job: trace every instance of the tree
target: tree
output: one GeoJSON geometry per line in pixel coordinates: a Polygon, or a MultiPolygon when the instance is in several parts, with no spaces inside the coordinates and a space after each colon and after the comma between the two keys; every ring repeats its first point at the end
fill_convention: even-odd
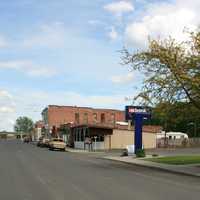
{"type": "Polygon", "coordinates": [[[179,43],[174,39],[170,38],[163,40],[149,40],[149,48],[145,51],[140,52],[136,53],[131,53],[126,49],[122,49],[122,64],[130,66],[133,70],[138,70],[144,73],[145,77],[141,91],[134,99],[140,99],[142,103],[150,105],[155,105],[161,102],[166,102],[171,103],[183,101],[192,103],[200,111],[200,31],[188,33],[190,37],[186,42],[179,43]]]}
{"type": "Polygon", "coordinates": [[[155,125],[161,125],[165,131],[172,131],[183,132],[188,133],[189,137],[200,137],[200,110],[193,106],[193,104],[185,102],[177,102],[173,104],[168,103],[164,102],[165,103],[160,103],[155,106],[152,110],[152,116],[150,120],[145,121],[145,124],[150,125],[148,124],[155,125]]]}
{"type": "Polygon", "coordinates": [[[20,132],[25,133],[31,133],[31,131],[32,131],[34,127],[34,123],[33,123],[32,119],[31,119],[27,117],[19,117],[16,121],[14,128],[14,130],[18,133],[22,133],[20,132]]]}

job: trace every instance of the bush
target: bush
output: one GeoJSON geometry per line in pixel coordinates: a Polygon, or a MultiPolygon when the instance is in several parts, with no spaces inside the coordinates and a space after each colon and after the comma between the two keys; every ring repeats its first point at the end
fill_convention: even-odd
{"type": "Polygon", "coordinates": [[[156,154],[152,154],[152,157],[158,157],[160,155],[156,154]]]}
{"type": "Polygon", "coordinates": [[[144,149],[140,149],[135,152],[136,153],[136,157],[145,157],[145,150],[144,149]]]}

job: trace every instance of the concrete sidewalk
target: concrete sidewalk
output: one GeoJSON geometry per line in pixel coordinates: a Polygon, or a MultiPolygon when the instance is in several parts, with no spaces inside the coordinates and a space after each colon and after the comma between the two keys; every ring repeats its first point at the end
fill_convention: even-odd
{"type": "Polygon", "coordinates": [[[77,153],[87,153],[90,151],[80,149],[76,149],[67,147],[64,149],[68,152],[77,153]]]}
{"type": "Polygon", "coordinates": [[[77,149],[66,147],[66,152],[74,153],[78,153],[88,155],[86,156],[91,156],[99,158],[103,158],[107,156],[110,156],[117,157],[121,155],[121,151],[90,151],[81,149],[77,149]]]}
{"type": "Polygon", "coordinates": [[[174,165],[164,164],[148,161],[143,158],[136,158],[132,156],[123,157],[111,156],[105,156],[104,159],[106,159],[123,162],[140,166],[145,167],[156,169],[173,173],[187,175],[191,176],[200,177],[200,164],[181,165],[174,165]]]}
{"type": "Polygon", "coordinates": [[[66,149],[65,147],[66,152],[77,153],[92,154],[100,154],[98,155],[103,154],[106,152],[100,151],[91,151],[82,149],[78,149],[66,147],[66,149]]]}

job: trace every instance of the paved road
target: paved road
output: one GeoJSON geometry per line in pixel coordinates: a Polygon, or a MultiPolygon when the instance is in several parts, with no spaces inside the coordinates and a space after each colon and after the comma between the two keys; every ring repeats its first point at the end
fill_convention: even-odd
{"type": "Polygon", "coordinates": [[[47,149],[42,149],[30,144],[24,144],[14,141],[0,141],[0,200],[130,200],[169,200],[176,199],[187,200],[200,199],[200,179],[166,173],[116,162],[100,159],[86,155],[63,152],[52,152],[47,149]]]}

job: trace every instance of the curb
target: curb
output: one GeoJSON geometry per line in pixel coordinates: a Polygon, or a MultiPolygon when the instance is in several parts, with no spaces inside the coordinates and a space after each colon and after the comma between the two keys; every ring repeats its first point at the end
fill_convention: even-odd
{"type": "Polygon", "coordinates": [[[103,157],[102,159],[111,160],[111,161],[120,162],[125,164],[139,166],[139,167],[143,167],[155,170],[163,171],[164,172],[168,172],[172,174],[181,175],[189,176],[197,178],[200,178],[200,175],[194,174],[195,173],[190,173],[186,172],[178,171],[173,170],[160,167],[156,166],[150,166],[137,163],[127,162],[120,160],[118,160],[110,158],[103,157]]]}

